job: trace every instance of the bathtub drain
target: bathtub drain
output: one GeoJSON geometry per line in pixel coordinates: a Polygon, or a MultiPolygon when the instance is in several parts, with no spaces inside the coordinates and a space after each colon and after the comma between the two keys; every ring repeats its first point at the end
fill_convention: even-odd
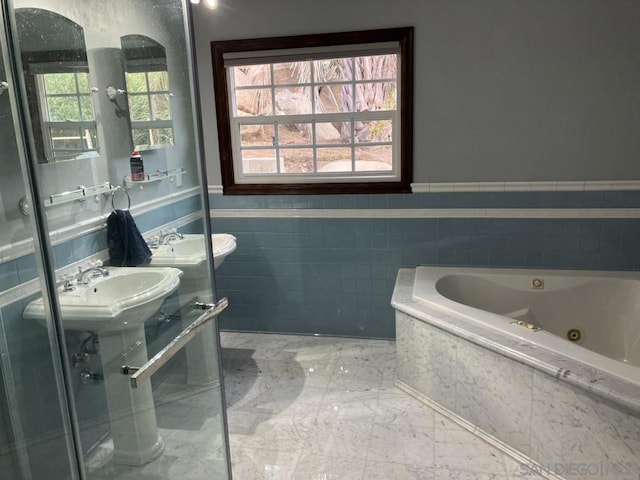
{"type": "Polygon", "coordinates": [[[577,342],[581,340],[582,338],[582,334],[580,330],[578,329],[569,329],[566,335],[569,340],[573,342],[577,342]]]}

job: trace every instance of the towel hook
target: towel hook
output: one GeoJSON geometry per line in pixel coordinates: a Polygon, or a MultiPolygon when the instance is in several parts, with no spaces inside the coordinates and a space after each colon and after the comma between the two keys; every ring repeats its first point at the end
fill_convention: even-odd
{"type": "Polygon", "coordinates": [[[129,194],[127,190],[122,188],[121,186],[118,186],[112,191],[111,198],[112,209],[115,213],[116,209],[114,203],[115,194],[119,191],[122,191],[126,195],[128,203],[127,208],[127,210],[129,210],[131,206],[131,199],[129,194]]]}

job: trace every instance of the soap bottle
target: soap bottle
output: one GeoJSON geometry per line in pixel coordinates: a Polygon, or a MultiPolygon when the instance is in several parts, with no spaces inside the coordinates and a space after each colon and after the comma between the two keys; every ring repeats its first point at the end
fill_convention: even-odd
{"type": "Polygon", "coordinates": [[[145,180],[144,167],[142,157],[138,151],[134,151],[130,159],[131,177],[132,181],[141,181],[145,180]]]}

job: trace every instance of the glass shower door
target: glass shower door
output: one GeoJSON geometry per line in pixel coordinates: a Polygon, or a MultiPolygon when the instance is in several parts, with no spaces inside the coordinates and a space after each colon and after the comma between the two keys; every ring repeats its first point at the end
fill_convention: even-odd
{"type": "MultiPolygon", "coordinates": [[[[30,477],[17,469],[15,479],[230,479],[223,394],[220,375],[217,318],[227,302],[214,296],[214,252],[219,255],[221,243],[213,241],[208,216],[208,203],[194,120],[191,54],[189,50],[184,2],[172,0],[117,0],[101,4],[69,1],[37,2],[18,0],[3,6],[8,10],[19,79],[24,122],[29,148],[25,164],[34,199],[20,202],[21,222],[36,222],[43,266],[19,260],[46,282],[13,308],[13,314],[28,334],[57,341],[49,367],[60,371],[57,397],[62,398],[62,419],[68,410],[67,442],[55,441],[59,448],[28,457],[43,470],[30,477]],[[130,159],[133,148],[141,152],[143,171],[136,177],[130,159]],[[66,457],[71,466],[56,466],[66,457]],[[60,453],[63,446],[71,453],[65,457],[60,453]]],[[[30,411],[28,419],[36,432],[51,419],[47,409],[30,411]]],[[[22,368],[26,358],[11,363],[14,370],[22,368]]],[[[39,386],[34,383],[29,392],[36,398],[39,386]]],[[[8,415],[16,411],[15,405],[7,404],[8,415]]],[[[52,392],[40,400],[51,403],[52,392]]]]}
{"type": "Polygon", "coordinates": [[[2,58],[0,65],[0,149],[2,153],[0,183],[0,477],[4,480],[26,480],[78,478],[76,439],[71,418],[73,409],[65,385],[62,357],[57,334],[51,322],[53,312],[48,307],[42,311],[46,319],[40,324],[23,321],[24,306],[47,290],[47,282],[42,270],[43,257],[39,252],[38,227],[32,216],[23,216],[18,205],[31,203],[28,166],[25,160],[25,147],[16,95],[16,83],[11,61],[13,53],[9,47],[5,27],[5,8],[1,10],[0,39],[2,58]]]}

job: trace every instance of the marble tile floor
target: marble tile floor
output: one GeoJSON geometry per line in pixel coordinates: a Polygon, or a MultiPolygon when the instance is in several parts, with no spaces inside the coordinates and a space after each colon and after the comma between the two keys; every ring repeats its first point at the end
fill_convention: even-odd
{"type": "Polygon", "coordinates": [[[158,431],[166,446],[160,457],[142,466],[131,466],[115,464],[112,460],[113,454],[113,443],[110,437],[95,449],[89,457],[85,459],[88,480],[226,480],[226,469],[220,396],[220,385],[214,385],[199,387],[189,387],[181,376],[176,374],[175,379],[170,376],[158,387],[154,389],[154,400],[158,431]]]}
{"type": "Polygon", "coordinates": [[[233,474],[235,480],[291,479],[298,480],[459,480],[537,480],[541,479],[514,460],[435,411],[394,387],[395,365],[395,345],[392,341],[284,335],[222,332],[221,336],[223,365],[233,474]]]}

